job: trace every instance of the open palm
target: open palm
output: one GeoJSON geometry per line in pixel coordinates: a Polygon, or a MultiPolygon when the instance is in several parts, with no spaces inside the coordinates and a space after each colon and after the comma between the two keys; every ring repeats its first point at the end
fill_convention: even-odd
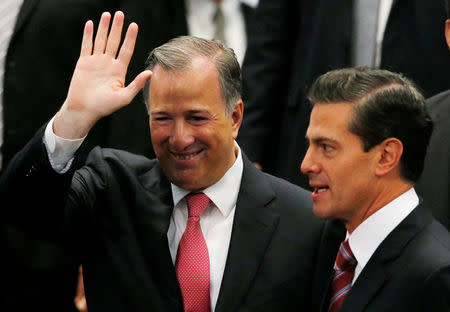
{"type": "Polygon", "coordinates": [[[66,100],[58,114],[54,124],[55,134],[68,138],[75,138],[86,134],[99,119],[112,113],[130,103],[151,75],[151,71],[145,71],[139,74],[129,85],[125,87],[125,78],[129,62],[132,56],[137,35],[138,27],[134,22],[129,26],[123,43],[118,53],[123,25],[124,17],[123,12],[116,12],[112,23],[111,30],[108,37],[109,24],[111,17],[106,11],[101,17],[95,40],[93,40],[94,27],[92,21],[88,21],[85,26],[82,43],[81,52],[71,82],[66,100]]]}

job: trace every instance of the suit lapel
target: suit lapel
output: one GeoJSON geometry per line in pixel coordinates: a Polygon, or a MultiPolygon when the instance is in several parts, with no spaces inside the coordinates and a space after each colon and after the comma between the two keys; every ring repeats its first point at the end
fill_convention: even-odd
{"type": "Polygon", "coordinates": [[[240,4],[242,13],[243,13],[245,25],[246,31],[247,34],[249,30],[249,25],[253,9],[246,4],[245,4],[241,2],[240,4]]]}
{"type": "Polygon", "coordinates": [[[395,15],[398,14],[400,0],[393,0],[390,11],[389,10],[388,18],[387,20],[385,30],[386,28],[385,34],[388,32],[391,27],[390,25],[392,24],[392,20],[395,19],[395,15]]]}
{"type": "Polygon", "coordinates": [[[383,266],[383,261],[373,261],[370,265],[368,264],[358,278],[348,294],[341,307],[340,312],[349,312],[364,311],[368,303],[374,298],[376,294],[386,281],[387,278],[383,266]]]}
{"type": "Polygon", "coordinates": [[[242,302],[247,294],[270,241],[273,233],[277,226],[279,216],[268,209],[266,205],[276,197],[271,187],[265,179],[264,174],[254,167],[247,158],[243,154],[244,166],[243,175],[240,189],[237,201],[231,239],[226,264],[215,312],[234,311],[242,302]]]}
{"type": "Polygon", "coordinates": [[[24,0],[24,1],[17,17],[17,20],[14,28],[14,32],[12,38],[14,38],[16,34],[20,31],[23,26],[28,19],[30,14],[32,13],[35,7],[39,2],[39,0],[24,0]]]}
{"type": "Polygon", "coordinates": [[[364,311],[366,307],[376,296],[385,283],[389,282],[388,276],[392,276],[395,272],[390,272],[390,265],[401,253],[410,240],[419,232],[423,229],[423,227],[432,221],[431,215],[423,205],[419,204],[388,236],[377,249],[355,282],[342,305],[340,311],[343,312],[351,312],[364,311]]]}
{"type": "Polygon", "coordinates": [[[135,192],[141,197],[136,199],[137,204],[136,211],[138,215],[135,219],[137,223],[137,228],[141,246],[148,266],[160,287],[163,296],[170,298],[170,303],[175,304],[181,304],[181,294],[179,288],[175,270],[172,261],[168,244],[167,233],[173,208],[173,202],[170,183],[164,176],[158,162],[151,170],[140,177],[143,189],[143,192],[135,192]]]}
{"type": "Polygon", "coordinates": [[[391,10],[395,8],[398,4],[398,2],[401,0],[393,0],[392,5],[392,9],[391,10]]]}

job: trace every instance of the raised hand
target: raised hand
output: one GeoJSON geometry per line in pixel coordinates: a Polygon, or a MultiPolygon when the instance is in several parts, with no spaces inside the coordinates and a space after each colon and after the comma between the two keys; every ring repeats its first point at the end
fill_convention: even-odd
{"type": "Polygon", "coordinates": [[[132,56],[137,35],[138,27],[134,22],[129,25],[124,41],[118,53],[125,14],[119,11],[115,13],[110,32],[108,37],[108,32],[111,16],[108,12],[102,14],[94,41],[93,43],[94,24],[89,20],[85,25],[80,56],[77,63],[71,82],[66,100],[54,120],[53,129],[56,135],[70,139],[74,139],[84,137],[99,119],[112,113],[124,106],[128,105],[152,75],[151,71],[143,71],[125,88],[125,78],[128,65],[132,56]]]}

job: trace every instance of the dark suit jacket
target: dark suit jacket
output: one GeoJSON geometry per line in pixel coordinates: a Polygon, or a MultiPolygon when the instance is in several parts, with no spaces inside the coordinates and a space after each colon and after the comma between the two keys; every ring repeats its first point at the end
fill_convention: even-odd
{"type": "MultiPolygon", "coordinates": [[[[152,49],[177,36],[187,34],[184,0],[25,0],[19,14],[5,60],[5,73],[3,107],[4,128],[2,153],[4,167],[35,133],[43,123],[51,118],[63,103],[80,50],[83,26],[86,21],[92,19],[96,24],[102,11],[113,12],[121,8],[126,16],[126,23],[137,22],[140,28],[134,55],[130,64],[127,78],[128,82],[144,69],[144,64],[148,54],[152,49]]],[[[67,266],[67,254],[62,254],[51,241],[39,240],[34,236],[2,221],[0,225],[0,242],[3,247],[2,266],[9,268],[4,279],[9,286],[5,299],[17,310],[29,310],[29,306],[39,305],[47,310],[69,311],[74,309],[73,302],[78,268],[67,266]]],[[[98,145],[125,149],[132,152],[153,156],[149,133],[148,116],[144,106],[142,96],[138,95],[130,105],[110,116],[101,120],[89,134],[80,157],[84,158],[93,146],[98,145]]],[[[251,9],[243,4],[243,10],[247,23],[250,19],[251,9]]]]}
{"type": "MultiPolygon", "coordinates": [[[[23,226],[33,233],[54,241],[67,249],[73,258],[82,263],[89,311],[182,311],[182,300],[168,246],[167,233],[173,206],[170,184],[161,171],[158,161],[116,150],[95,148],[91,153],[86,165],[77,171],[59,175],[52,170],[48,162],[41,131],[12,162],[0,180],[0,199],[7,219],[23,226]],[[38,204],[42,206],[39,210],[34,207],[38,204]],[[66,209],[61,208],[66,201],[66,209]],[[8,205],[4,205],[5,197],[8,205]]],[[[313,278],[318,269],[316,265],[324,222],[314,217],[309,193],[287,182],[258,171],[244,155],[244,169],[236,209],[228,255],[216,311],[311,311],[311,305],[313,278]]]]}
{"type": "Polygon", "coordinates": [[[424,170],[421,177],[417,183],[416,188],[418,192],[425,200],[428,203],[435,218],[439,221],[450,231],[450,203],[449,199],[450,179],[449,163],[450,163],[449,143],[450,123],[450,89],[427,100],[428,108],[434,123],[434,127],[426,155],[424,170]]]}
{"type": "MultiPolygon", "coordinates": [[[[310,108],[306,100],[306,91],[319,75],[331,70],[351,66],[351,57],[353,0],[320,0],[314,1],[282,0],[277,1],[261,0],[255,12],[254,22],[250,26],[248,34],[248,47],[243,66],[243,71],[245,114],[238,141],[247,153],[250,159],[261,163],[264,170],[302,186],[307,186],[307,179],[299,171],[299,165],[306,150],[306,142],[304,138],[309,121],[310,108]]],[[[448,74],[450,70],[450,56],[442,33],[445,20],[444,2],[440,0],[394,0],[383,41],[381,67],[392,71],[399,72],[412,79],[425,91],[426,97],[448,89],[448,74]]]]}
{"type": "MultiPolygon", "coordinates": [[[[450,311],[450,234],[442,225],[434,220],[425,204],[419,204],[408,217],[397,226],[380,245],[370,259],[358,277],[341,306],[340,312],[385,312],[446,311],[450,311]]],[[[329,289],[323,294],[321,311],[328,311],[329,299],[329,289]]],[[[333,263],[329,263],[329,273],[332,277],[333,263]]],[[[342,240],[346,232],[342,231],[342,240]]]]}

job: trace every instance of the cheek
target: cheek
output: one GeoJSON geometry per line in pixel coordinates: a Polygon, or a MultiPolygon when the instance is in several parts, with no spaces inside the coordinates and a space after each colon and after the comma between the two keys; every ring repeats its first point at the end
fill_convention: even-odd
{"type": "Polygon", "coordinates": [[[168,137],[168,133],[169,133],[168,129],[164,130],[164,127],[157,126],[153,125],[150,124],[150,134],[152,142],[154,145],[159,143],[163,141],[168,137]]]}

